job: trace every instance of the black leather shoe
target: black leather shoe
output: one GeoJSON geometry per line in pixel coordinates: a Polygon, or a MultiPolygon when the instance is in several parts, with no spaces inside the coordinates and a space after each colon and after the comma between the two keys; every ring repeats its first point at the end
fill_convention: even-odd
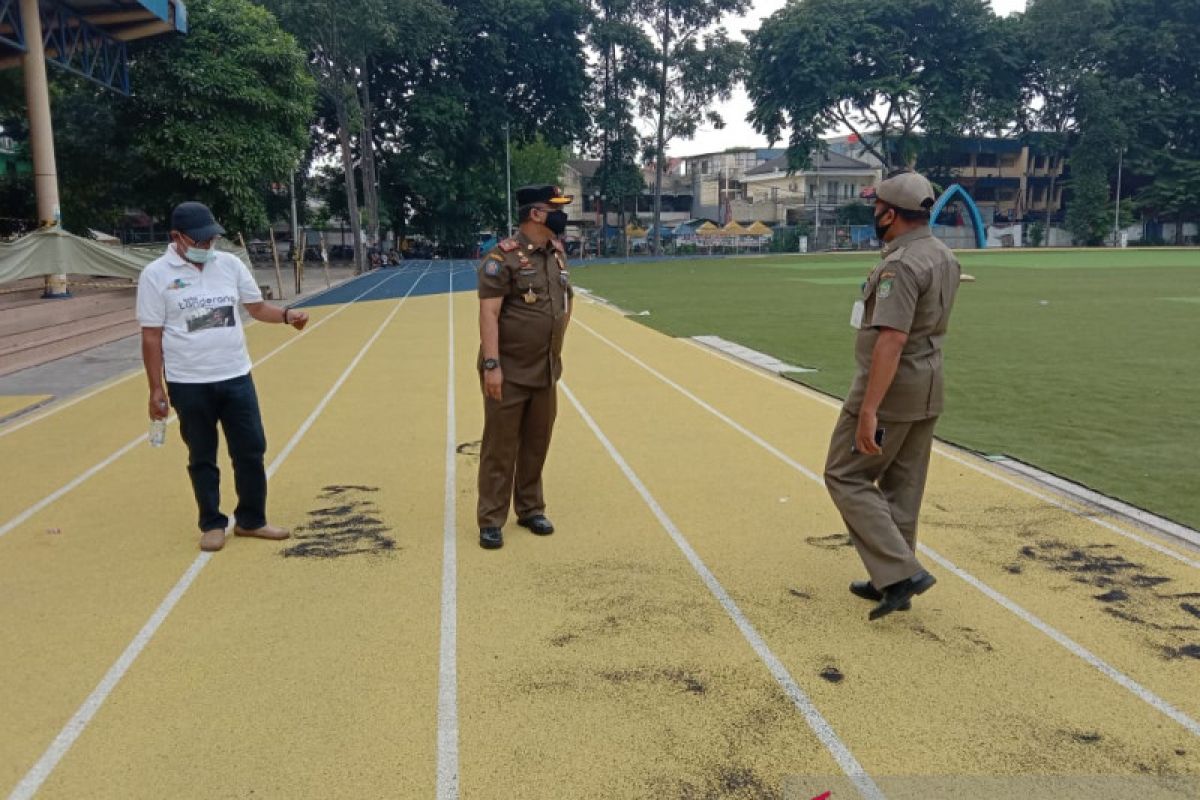
{"type": "Polygon", "coordinates": [[[902,610],[902,606],[909,603],[912,597],[924,593],[936,583],[936,578],[926,571],[922,570],[917,575],[884,588],[882,601],[869,613],[869,619],[873,621],[881,618],[897,610],[902,610]]]}
{"type": "Polygon", "coordinates": [[[480,529],[479,543],[482,548],[487,549],[500,549],[503,545],[503,540],[502,529],[498,527],[486,527],[480,529]]]}
{"type": "MultiPolygon", "coordinates": [[[[872,583],[868,580],[854,581],[850,583],[850,592],[860,598],[875,602],[883,600],[883,593],[876,589],[872,583]]],[[[907,601],[896,609],[902,611],[911,609],[911,602],[907,601]]]]}
{"type": "Polygon", "coordinates": [[[518,525],[526,528],[535,534],[544,536],[554,533],[555,529],[553,525],[547,517],[541,514],[518,520],[518,525]]]}

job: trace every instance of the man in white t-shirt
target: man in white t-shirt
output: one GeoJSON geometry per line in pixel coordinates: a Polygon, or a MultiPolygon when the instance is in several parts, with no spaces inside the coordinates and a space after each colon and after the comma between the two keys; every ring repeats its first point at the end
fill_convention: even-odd
{"type": "Polygon", "coordinates": [[[301,331],[309,321],[306,313],[265,303],[249,270],[236,256],[213,249],[214,241],[224,231],[207,207],[197,202],[184,202],[172,212],[171,243],[163,256],[146,266],[139,278],[136,313],[142,328],[142,354],[149,381],[149,415],[154,420],[168,416],[168,402],[174,406],[189,453],[188,469],[199,511],[200,549],[213,552],[222,549],[229,520],[220,510],[220,475],[217,463],[218,423],[223,428],[234,471],[237,500],[234,534],[278,541],[290,537],[290,531],[266,523],[267,478],[264,467],[266,441],[238,307],[241,303],[253,318],[265,323],[285,323],[301,331]]]}

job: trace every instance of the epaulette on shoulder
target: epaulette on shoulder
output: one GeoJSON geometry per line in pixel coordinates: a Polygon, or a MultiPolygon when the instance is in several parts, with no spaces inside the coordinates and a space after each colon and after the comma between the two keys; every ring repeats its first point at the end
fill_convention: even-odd
{"type": "Polygon", "coordinates": [[[507,253],[515,250],[519,248],[519,242],[512,238],[508,238],[501,241],[498,245],[499,249],[507,253]]]}

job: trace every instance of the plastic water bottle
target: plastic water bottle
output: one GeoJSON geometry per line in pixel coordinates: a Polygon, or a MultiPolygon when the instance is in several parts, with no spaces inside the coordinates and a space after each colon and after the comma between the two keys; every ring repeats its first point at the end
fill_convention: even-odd
{"type": "Polygon", "coordinates": [[[149,444],[153,447],[162,447],[165,443],[166,419],[155,419],[150,422],[148,436],[149,444]]]}
{"type": "MultiPolygon", "coordinates": [[[[165,444],[166,417],[159,419],[152,419],[149,426],[148,437],[149,444],[153,447],[161,447],[165,444]]],[[[160,401],[159,405],[161,410],[165,412],[167,409],[167,403],[160,401]]]]}

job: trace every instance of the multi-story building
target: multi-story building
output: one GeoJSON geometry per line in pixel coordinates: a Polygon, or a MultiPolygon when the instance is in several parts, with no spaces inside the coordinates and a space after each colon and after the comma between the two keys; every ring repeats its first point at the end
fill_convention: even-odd
{"type": "Polygon", "coordinates": [[[732,212],[732,218],[741,220],[744,203],[739,202],[745,197],[746,190],[744,179],[748,172],[785,153],[784,149],[750,148],[731,148],[724,151],[687,156],[683,160],[682,176],[690,183],[693,200],[692,217],[724,221],[732,212]]]}
{"type": "Polygon", "coordinates": [[[956,141],[947,153],[930,164],[930,171],[944,183],[948,180],[961,184],[973,198],[987,224],[997,221],[1011,222],[1044,218],[1048,209],[1052,217],[1058,216],[1062,208],[1064,159],[1040,152],[1020,140],[981,137],[956,141]]]}
{"type": "Polygon", "coordinates": [[[811,221],[822,217],[832,222],[837,207],[862,203],[860,193],[878,180],[881,170],[872,164],[830,151],[812,157],[812,167],[789,173],[787,155],[780,155],[746,172],[742,182],[745,190],[730,203],[733,217],[740,220],[753,218],[768,222],[795,224],[802,220],[811,221]]]}
{"type": "MultiPolygon", "coordinates": [[[[585,229],[599,225],[599,211],[603,209],[608,225],[617,225],[620,209],[610,198],[607,209],[603,207],[596,181],[596,174],[601,164],[600,160],[572,159],[564,163],[560,183],[565,195],[573,195],[577,200],[567,207],[570,225],[585,229]]],[[[661,217],[664,225],[672,225],[692,218],[693,198],[690,181],[682,174],[681,159],[670,159],[664,172],[661,217]]],[[[643,168],[644,190],[635,198],[626,198],[624,210],[627,218],[635,217],[646,225],[652,221],[654,202],[653,190],[655,177],[653,164],[643,168]]]]}

